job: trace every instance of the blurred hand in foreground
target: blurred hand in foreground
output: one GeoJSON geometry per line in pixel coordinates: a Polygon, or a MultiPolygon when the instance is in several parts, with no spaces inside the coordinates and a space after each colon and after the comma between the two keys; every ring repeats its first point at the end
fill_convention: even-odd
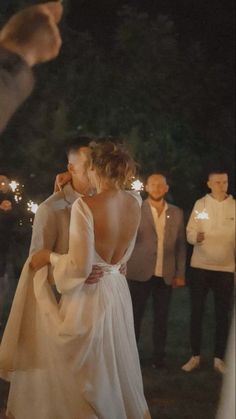
{"type": "Polygon", "coordinates": [[[0,32],[0,46],[18,54],[27,62],[29,66],[33,66],[36,64],[51,60],[58,55],[61,45],[61,39],[58,27],[57,25],[61,18],[63,11],[61,3],[55,1],[29,7],[22,10],[11,17],[0,32]]]}

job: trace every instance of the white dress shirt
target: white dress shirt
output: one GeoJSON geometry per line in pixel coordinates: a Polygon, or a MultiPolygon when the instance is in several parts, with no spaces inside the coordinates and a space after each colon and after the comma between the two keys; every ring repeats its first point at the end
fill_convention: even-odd
{"type": "Polygon", "coordinates": [[[162,277],[163,275],[163,268],[164,246],[164,236],[166,220],[166,211],[168,207],[166,201],[163,209],[160,215],[158,215],[156,208],[151,205],[150,205],[153,217],[158,240],[157,241],[157,257],[155,269],[154,274],[155,276],[162,277]]]}

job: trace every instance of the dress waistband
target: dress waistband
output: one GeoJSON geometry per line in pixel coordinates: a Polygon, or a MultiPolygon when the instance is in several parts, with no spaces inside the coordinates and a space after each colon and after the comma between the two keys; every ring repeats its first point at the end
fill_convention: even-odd
{"type": "Polygon", "coordinates": [[[119,273],[120,267],[122,265],[118,264],[114,265],[103,263],[96,263],[96,265],[100,267],[104,273],[119,273]]]}

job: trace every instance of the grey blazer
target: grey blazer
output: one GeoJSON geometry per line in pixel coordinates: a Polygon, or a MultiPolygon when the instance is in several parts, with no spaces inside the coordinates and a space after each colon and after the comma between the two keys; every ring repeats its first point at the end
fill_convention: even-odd
{"type": "Polygon", "coordinates": [[[55,193],[40,204],[34,219],[30,250],[30,254],[31,254],[43,248],[51,250],[61,254],[67,253],[69,241],[69,230],[71,207],[73,203],[80,195],[72,188],[71,184],[67,184],[61,191],[55,193]]]}
{"type": "MultiPolygon", "coordinates": [[[[157,256],[157,243],[158,239],[150,206],[147,199],[142,203],[141,214],[141,219],[133,252],[130,259],[127,264],[127,277],[129,280],[146,281],[151,278],[154,274],[157,256]]],[[[170,285],[174,277],[179,277],[184,278],[185,274],[186,252],[186,246],[185,231],[183,215],[183,211],[174,205],[168,204],[168,208],[166,211],[166,220],[164,236],[163,276],[166,284],[170,285]]]]}

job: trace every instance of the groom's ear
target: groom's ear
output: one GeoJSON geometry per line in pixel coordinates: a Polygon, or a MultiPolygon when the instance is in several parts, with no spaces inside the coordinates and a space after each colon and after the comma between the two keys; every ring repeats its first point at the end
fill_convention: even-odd
{"type": "Polygon", "coordinates": [[[67,165],[67,169],[70,174],[72,174],[74,170],[74,167],[72,163],[68,163],[67,165]]]}

